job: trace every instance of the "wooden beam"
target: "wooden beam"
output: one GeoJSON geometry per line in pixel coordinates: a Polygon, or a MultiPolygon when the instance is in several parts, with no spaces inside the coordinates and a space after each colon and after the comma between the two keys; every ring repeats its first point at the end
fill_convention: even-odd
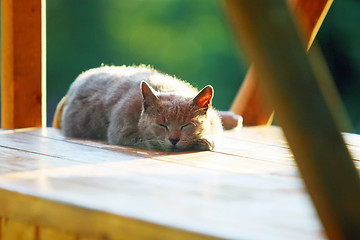
{"type": "Polygon", "coordinates": [[[297,19],[297,22],[302,31],[304,35],[305,40],[307,43],[307,50],[309,50],[314,41],[315,37],[317,34],[324,19],[332,4],[333,0],[290,0],[289,3],[295,14],[294,14],[297,19]]]}
{"type": "Polygon", "coordinates": [[[1,109],[2,113],[1,128],[16,128],[37,127],[46,126],[46,120],[45,83],[45,0],[29,0],[25,1],[7,0],[1,0],[1,43],[2,47],[1,56],[1,109]]]}
{"type": "Polygon", "coordinates": [[[319,74],[316,67],[316,59],[310,59],[306,54],[306,47],[296,28],[295,23],[285,1],[281,0],[228,0],[231,4],[235,13],[237,26],[247,54],[254,63],[260,78],[259,79],[267,98],[273,105],[277,113],[277,120],[283,128],[286,137],[294,155],[300,171],[329,239],[360,239],[360,180],[340,132],[327,103],[322,94],[323,92],[318,80],[319,74]]]}
{"type": "Polygon", "coordinates": [[[251,66],[231,106],[230,111],[243,117],[243,126],[271,125],[272,121],[273,109],[266,100],[262,90],[261,89],[258,82],[258,77],[256,71],[253,66],[251,66]]]}
{"type": "MultiPolygon", "coordinates": [[[[243,122],[244,126],[267,125],[272,122],[273,110],[269,105],[265,98],[263,93],[259,86],[257,74],[252,65],[232,104],[230,110],[235,113],[243,116],[243,122]]],[[[308,49],[310,48],[319,29],[333,1],[334,0],[320,0],[316,1],[310,0],[290,0],[289,3],[297,19],[297,22],[303,32],[305,41],[307,42],[308,49]]],[[[228,11],[230,15],[230,20],[234,18],[234,14],[232,5],[232,1],[227,1],[228,11]]]]}

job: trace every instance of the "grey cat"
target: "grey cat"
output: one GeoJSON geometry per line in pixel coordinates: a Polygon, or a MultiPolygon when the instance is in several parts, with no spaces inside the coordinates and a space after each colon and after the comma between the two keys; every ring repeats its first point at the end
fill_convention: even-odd
{"type": "Polygon", "coordinates": [[[104,140],[111,144],[139,147],[167,151],[210,150],[214,148],[214,137],[222,132],[221,120],[217,111],[210,107],[214,92],[212,86],[206,86],[199,92],[189,84],[174,77],[159,72],[149,67],[143,66],[125,67],[105,66],[85,71],[72,84],[67,94],[58,105],[54,119],[53,126],[61,129],[65,136],[72,137],[104,140]]]}

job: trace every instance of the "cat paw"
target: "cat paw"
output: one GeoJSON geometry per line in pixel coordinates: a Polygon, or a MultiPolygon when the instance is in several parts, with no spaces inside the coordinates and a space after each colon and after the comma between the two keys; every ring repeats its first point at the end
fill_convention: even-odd
{"type": "Polygon", "coordinates": [[[201,138],[200,140],[199,138],[193,146],[194,151],[195,150],[206,151],[212,151],[214,149],[215,145],[213,141],[205,138],[201,138]]]}
{"type": "Polygon", "coordinates": [[[240,128],[242,127],[243,119],[241,116],[236,114],[231,111],[220,111],[218,112],[221,118],[222,124],[224,129],[227,130],[235,128],[240,128]]]}

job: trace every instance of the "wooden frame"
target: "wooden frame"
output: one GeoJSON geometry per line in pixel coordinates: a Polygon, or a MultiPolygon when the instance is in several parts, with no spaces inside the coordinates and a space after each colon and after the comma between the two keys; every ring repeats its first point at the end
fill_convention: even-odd
{"type": "MultiPolygon", "coordinates": [[[[273,119],[273,109],[266,100],[258,82],[258,77],[256,72],[251,65],[244,81],[235,98],[230,109],[233,112],[243,116],[244,120],[244,126],[269,125],[273,119]]],[[[322,23],[333,1],[334,0],[320,0],[316,1],[306,0],[292,0],[288,3],[297,19],[297,23],[304,33],[304,40],[307,45],[307,50],[309,50],[322,23]]],[[[231,20],[235,18],[236,13],[232,11],[231,5],[228,9],[231,20]]]]}
{"type": "Polygon", "coordinates": [[[2,128],[15,128],[38,127],[46,126],[46,71],[45,73],[46,65],[45,53],[46,47],[45,28],[45,0],[29,0],[25,1],[7,0],[1,0],[1,42],[2,46],[1,57],[1,80],[2,78],[1,89],[2,96],[1,103],[2,114],[1,125],[2,128]]]}

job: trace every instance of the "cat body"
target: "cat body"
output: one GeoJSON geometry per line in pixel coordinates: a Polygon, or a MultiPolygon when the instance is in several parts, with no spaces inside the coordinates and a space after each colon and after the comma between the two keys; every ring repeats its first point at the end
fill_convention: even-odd
{"type": "Polygon", "coordinates": [[[54,127],[60,127],[65,136],[72,137],[104,140],[111,144],[142,147],[147,148],[168,151],[201,150],[212,150],[214,146],[213,138],[222,131],[221,121],[219,115],[211,106],[211,102],[213,95],[213,88],[209,85],[199,92],[189,84],[145,66],[133,67],[110,67],[106,66],[89,70],[81,74],[72,84],[67,94],[59,104],[54,119],[54,127]]]}

